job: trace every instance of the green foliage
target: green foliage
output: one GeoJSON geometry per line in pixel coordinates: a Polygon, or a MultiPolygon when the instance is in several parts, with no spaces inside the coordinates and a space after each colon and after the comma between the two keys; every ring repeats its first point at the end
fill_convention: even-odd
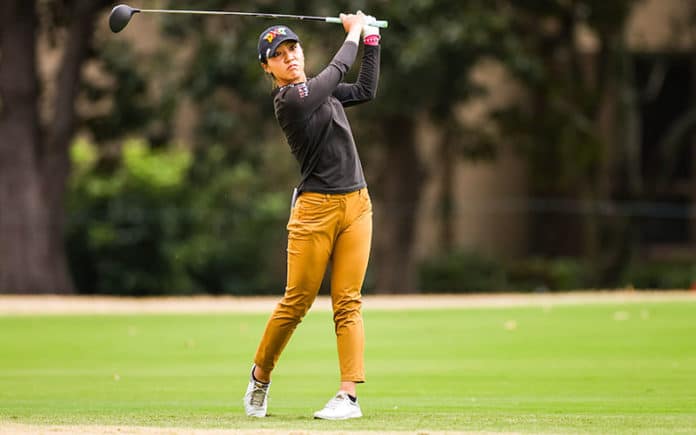
{"type": "Polygon", "coordinates": [[[507,263],[507,274],[511,289],[521,291],[566,291],[587,288],[588,268],[585,262],[571,258],[538,258],[521,259],[507,263]]]}
{"type": "Polygon", "coordinates": [[[464,293],[479,292],[518,291],[557,291],[578,290],[586,287],[589,274],[585,262],[571,258],[525,258],[508,261],[503,261],[476,253],[464,251],[455,251],[449,254],[435,256],[423,262],[420,268],[420,288],[427,292],[464,293]]]}
{"type": "Polygon", "coordinates": [[[137,56],[131,45],[117,38],[109,38],[94,52],[105,76],[96,81],[85,80],[82,86],[82,92],[86,100],[98,107],[109,107],[109,111],[99,110],[87,112],[81,122],[86,127],[97,142],[116,139],[122,136],[124,131],[133,132],[138,129],[144,129],[156,116],[161,118],[162,112],[156,109],[158,102],[151,98],[147,98],[151,78],[146,71],[138,67],[142,62],[137,56]]]}
{"type": "Polygon", "coordinates": [[[696,284],[696,265],[691,261],[644,261],[631,265],[627,270],[623,278],[623,284],[637,288],[652,289],[684,289],[693,288],[696,284]]]}
{"type": "MultiPolygon", "coordinates": [[[[456,251],[448,255],[438,255],[428,259],[419,266],[419,288],[426,292],[457,293],[515,291],[523,292],[538,291],[573,291],[590,287],[594,281],[593,263],[589,260],[567,257],[530,257],[504,261],[472,252],[456,251]]],[[[659,289],[668,290],[693,288],[696,283],[696,266],[688,260],[652,261],[641,260],[629,265],[622,274],[606,284],[615,288],[659,289]]]]}
{"type": "Polygon", "coordinates": [[[505,290],[507,285],[507,279],[504,269],[500,263],[491,258],[468,252],[454,252],[450,254],[439,255],[425,261],[420,268],[420,287],[424,292],[447,293],[466,293],[493,292],[505,290]]]}
{"type": "Polygon", "coordinates": [[[602,179],[601,174],[611,135],[598,121],[602,104],[606,102],[611,88],[618,82],[625,81],[625,72],[616,67],[625,51],[621,32],[636,0],[582,0],[571,2],[562,2],[551,0],[535,0],[522,2],[511,2],[503,12],[509,25],[508,30],[516,35],[510,48],[498,57],[507,66],[510,73],[526,87],[530,94],[528,98],[500,110],[496,115],[506,141],[514,143],[528,163],[534,193],[551,194],[575,194],[582,189],[597,190],[602,179]],[[591,59],[578,45],[576,38],[577,30],[583,26],[595,32],[599,39],[600,51],[591,59]],[[547,29],[538,23],[548,23],[547,29]]]}
{"type": "Polygon", "coordinates": [[[456,105],[473,96],[480,94],[481,90],[470,78],[469,73],[482,59],[494,57],[505,51],[507,46],[514,45],[514,35],[508,31],[508,18],[499,12],[493,3],[479,0],[463,2],[459,1],[436,2],[432,1],[382,2],[370,4],[367,12],[390,20],[390,28],[384,31],[382,42],[382,78],[380,82],[379,97],[370,109],[382,115],[396,113],[402,115],[419,116],[429,112],[436,121],[447,117],[456,105]]]}
{"type": "Polygon", "coordinates": [[[231,163],[226,160],[225,148],[218,146],[213,146],[197,157],[197,163],[190,175],[195,191],[191,192],[186,208],[195,216],[189,242],[182,246],[181,255],[188,262],[190,273],[206,292],[213,293],[255,294],[282,292],[284,280],[284,228],[289,206],[289,194],[268,187],[269,179],[259,175],[264,169],[245,162],[231,163]]]}
{"type": "Polygon", "coordinates": [[[182,189],[187,171],[191,164],[191,156],[185,151],[150,151],[143,142],[132,140],[124,144],[120,164],[113,170],[102,169],[98,163],[96,148],[84,141],[78,141],[73,147],[72,153],[75,171],[71,180],[69,196],[70,223],[68,229],[68,245],[73,274],[80,291],[92,293],[137,294],[141,292],[148,294],[180,293],[192,290],[192,283],[188,280],[184,264],[178,260],[170,248],[177,245],[183,233],[183,226],[173,210],[185,198],[182,189]]]}
{"type": "Polygon", "coordinates": [[[156,294],[201,292],[214,293],[244,293],[276,290],[282,286],[282,275],[274,263],[281,263],[270,252],[275,252],[282,241],[283,220],[287,211],[285,195],[264,192],[263,184],[248,163],[227,164],[223,162],[224,150],[213,146],[195,160],[192,152],[177,148],[152,149],[143,141],[131,140],[124,144],[118,162],[100,161],[96,148],[83,140],[75,143],[71,152],[75,168],[69,191],[70,221],[67,238],[73,274],[81,292],[120,294],[156,294]]]}

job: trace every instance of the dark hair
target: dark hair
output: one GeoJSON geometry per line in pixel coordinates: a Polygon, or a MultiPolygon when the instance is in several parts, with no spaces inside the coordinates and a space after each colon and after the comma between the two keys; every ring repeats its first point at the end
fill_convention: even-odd
{"type": "Polygon", "coordinates": [[[268,72],[264,74],[266,77],[271,83],[271,89],[274,89],[278,87],[275,77],[272,73],[268,72]]]}

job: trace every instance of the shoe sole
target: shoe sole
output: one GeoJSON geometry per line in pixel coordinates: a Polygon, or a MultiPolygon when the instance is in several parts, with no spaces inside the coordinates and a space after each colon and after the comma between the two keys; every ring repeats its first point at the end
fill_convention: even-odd
{"type": "Polygon", "coordinates": [[[256,409],[256,410],[252,409],[251,411],[247,408],[246,407],[246,402],[245,405],[245,412],[248,418],[249,417],[262,418],[267,416],[267,411],[261,410],[256,409]]]}
{"type": "Polygon", "coordinates": [[[323,417],[315,415],[314,414],[314,419],[330,420],[334,421],[339,420],[345,420],[355,418],[362,418],[362,414],[358,415],[352,415],[344,417],[323,417]]]}

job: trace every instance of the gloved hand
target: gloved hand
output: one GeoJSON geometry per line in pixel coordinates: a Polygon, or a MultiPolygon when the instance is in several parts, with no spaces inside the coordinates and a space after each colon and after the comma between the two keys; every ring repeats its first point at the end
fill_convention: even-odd
{"type": "Polygon", "coordinates": [[[362,34],[363,38],[370,35],[378,35],[380,34],[380,30],[378,27],[372,26],[371,27],[370,23],[374,23],[376,20],[375,16],[368,15],[365,20],[365,24],[363,27],[362,34]]]}

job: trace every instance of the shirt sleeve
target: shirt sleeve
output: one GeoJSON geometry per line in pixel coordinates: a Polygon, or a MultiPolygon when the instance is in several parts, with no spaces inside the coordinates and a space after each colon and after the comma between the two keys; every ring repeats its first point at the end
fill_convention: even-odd
{"type": "Polygon", "coordinates": [[[375,46],[365,45],[360,69],[356,83],[342,83],[337,86],[333,94],[345,107],[356,105],[373,99],[376,95],[380,71],[380,46],[375,46]]]}
{"type": "Polygon", "coordinates": [[[305,83],[297,84],[289,88],[283,94],[283,98],[282,105],[284,109],[291,111],[295,117],[307,118],[310,115],[333,94],[334,91],[354,62],[357,55],[358,46],[354,42],[346,41],[336,54],[328,66],[317,75],[309,80],[305,83]]]}

